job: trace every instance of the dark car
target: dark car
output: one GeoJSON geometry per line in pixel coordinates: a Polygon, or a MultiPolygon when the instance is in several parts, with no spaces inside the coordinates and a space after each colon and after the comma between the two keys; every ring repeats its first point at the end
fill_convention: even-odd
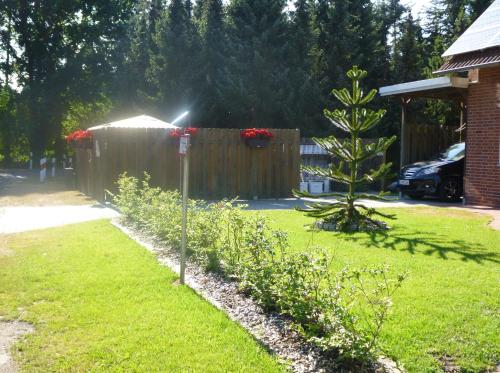
{"type": "Polygon", "coordinates": [[[465,154],[465,142],[452,145],[443,152],[434,157],[429,161],[413,163],[402,168],[398,182],[398,190],[411,198],[418,199],[428,196],[435,196],[447,201],[458,201],[463,193],[464,158],[465,154]]]}

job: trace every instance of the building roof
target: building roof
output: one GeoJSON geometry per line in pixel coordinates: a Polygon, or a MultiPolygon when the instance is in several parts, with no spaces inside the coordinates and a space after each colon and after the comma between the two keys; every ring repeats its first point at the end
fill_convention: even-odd
{"type": "Polygon", "coordinates": [[[445,52],[442,56],[447,57],[458,55],[500,46],[500,0],[495,0],[486,10],[445,52]]]}
{"type": "Polygon", "coordinates": [[[408,97],[437,98],[460,98],[463,92],[468,88],[469,82],[467,78],[454,77],[444,76],[446,77],[441,77],[416,81],[381,87],[379,91],[381,96],[391,96],[395,95],[399,96],[408,97]]]}
{"type": "Polygon", "coordinates": [[[153,117],[145,115],[141,115],[139,116],[133,117],[92,127],[88,130],[94,130],[112,128],[126,128],[145,129],[162,128],[169,129],[178,128],[178,127],[167,122],[162,121],[153,117]]]}
{"type": "Polygon", "coordinates": [[[301,144],[300,147],[300,154],[303,155],[329,155],[329,154],[326,150],[315,144],[301,144]]]}
{"type": "Polygon", "coordinates": [[[467,71],[473,69],[481,67],[484,68],[500,64],[500,46],[495,48],[491,48],[483,51],[479,51],[453,56],[446,61],[437,71],[434,71],[435,74],[443,74],[453,72],[467,71]]]}

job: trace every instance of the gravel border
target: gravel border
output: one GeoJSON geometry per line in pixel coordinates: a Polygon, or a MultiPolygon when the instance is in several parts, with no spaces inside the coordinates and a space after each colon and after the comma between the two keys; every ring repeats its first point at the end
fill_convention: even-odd
{"type": "MultiPolygon", "coordinates": [[[[321,372],[343,372],[332,359],[322,354],[321,350],[306,341],[296,332],[292,329],[290,320],[276,313],[267,313],[249,297],[240,292],[236,283],[227,280],[217,274],[206,272],[195,263],[188,260],[186,264],[186,272],[185,281],[187,285],[213,305],[227,314],[230,319],[238,323],[250,333],[258,341],[294,372],[298,373],[321,372]]],[[[177,274],[179,273],[179,253],[165,246],[161,241],[151,238],[150,234],[138,230],[124,224],[118,218],[112,220],[112,224],[149,251],[155,254],[160,264],[168,267],[177,274]]],[[[381,357],[373,369],[376,372],[401,373],[402,372],[392,360],[381,357]]]]}
{"type": "Polygon", "coordinates": [[[34,327],[28,323],[20,321],[3,321],[0,317],[0,373],[14,373],[18,371],[18,366],[11,356],[10,351],[11,346],[24,335],[34,332],[34,327]]]}

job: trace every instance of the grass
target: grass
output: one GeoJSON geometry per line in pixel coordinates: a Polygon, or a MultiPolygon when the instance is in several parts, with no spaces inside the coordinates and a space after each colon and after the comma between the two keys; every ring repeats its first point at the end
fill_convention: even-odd
{"type": "Polygon", "coordinates": [[[169,270],[158,265],[153,256],[105,221],[99,221],[46,230],[0,237],[0,316],[6,319],[21,319],[34,324],[36,332],[17,344],[15,355],[24,371],[92,371],[245,372],[278,372],[284,369],[251,336],[188,288],[172,285],[177,277],[169,270]]]}
{"type": "Polygon", "coordinates": [[[488,218],[460,210],[428,208],[384,210],[397,214],[397,220],[389,222],[394,228],[386,233],[372,234],[363,233],[345,234],[329,232],[307,232],[303,226],[314,221],[301,213],[282,210],[267,210],[260,213],[269,217],[275,227],[288,231],[292,250],[299,251],[314,246],[325,247],[333,256],[332,270],[348,265],[359,267],[366,265],[388,264],[397,272],[409,271],[409,277],[394,298],[394,305],[390,321],[385,325],[381,341],[386,354],[400,363],[410,372],[442,372],[441,359],[448,357],[465,372],[492,369],[500,360],[500,340],[498,332],[500,328],[500,289],[499,285],[500,265],[500,233],[487,227],[488,218]]]}

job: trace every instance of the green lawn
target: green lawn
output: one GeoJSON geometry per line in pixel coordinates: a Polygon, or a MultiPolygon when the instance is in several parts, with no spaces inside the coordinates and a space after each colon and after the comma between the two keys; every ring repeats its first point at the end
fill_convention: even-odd
{"type": "Polygon", "coordinates": [[[410,275],[395,297],[392,318],[385,327],[382,339],[383,346],[389,356],[401,363],[411,372],[427,372],[440,371],[438,359],[444,355],[450,356],[464,371],[482,371],[500,361],[500,322],[500,233],[487,227],[488,218],[458,210],[421,208],[386,210],[397,214],[398,219],[390,223],[394,229],[384,234],[344,234],[328,232],[310,233],[303,226],[313,221],[296,211],[272,210],[260,212],[270,218],[274,225],[289,232],[292,250],[299,251],[314,246],[326,247],[335,259],[333,266],[337,268],[349,264],[356,266],[385,263],[390,264],[395,271],[409,271],[410,275]]]}
{"type": "Polygon", "coordinates": [[[273,372],[282,371],[283,367],[242,329],[188,288],[172,285],[176,277],[170,270],[158,265],[155,258],[104,220],[42,231],[0,237],[0,316],[9,319],[22,319],[34,324],[36,332],[17,345],[16,357],[24,371],[112,371],[219,372],[226,371],[273,372]]]}

